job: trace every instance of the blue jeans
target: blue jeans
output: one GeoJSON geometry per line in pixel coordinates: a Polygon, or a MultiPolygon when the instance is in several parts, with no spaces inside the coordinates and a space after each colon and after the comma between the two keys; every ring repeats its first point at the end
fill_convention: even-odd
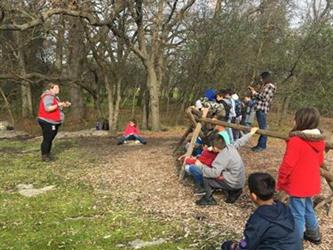
{"type": "MultiPolygon", "coordinates": [[[[262,111],[258,110],[256,112],[256,116],[259,128],[261,129],[265,129],[267,128],[266,117],[266,113],[262,111]]],[[[263,148],[261,149],[266,149],[267,140],[267,136],[261,135],[260,136],[256,147],[263,148]]]]}
{"type": "Polygon", "coordinates": [[[185,169],[188,174],[192,175],[196,186],[197,184],[198,186],[203,184],[203,174],[201,168],[197,167],[199,166],[193,165],[188,165],[184,167],[186,168],[185,169]]]}
{"type": "Polygon", "coordinates": [[[311,197],[307,198],[303,198],[291,197],[290,196],[288,205],[294,217],[296,229],[301,239],[303,239],[305,229],[306,230],[314,231],[319,227],[315,212],[313,208],[313,202],[311,197]]]}
{"type": "Polygon", "coordinates": [[[145,140],[141,137],[137,135],[133,134],[130,135],[126,136],[124,136],[120,137],[117,144],[120,145],[118,144],[122,144],[126,141],[131,140],[138,140],[140,143],[145,144],[146,144],[145,140]]]}

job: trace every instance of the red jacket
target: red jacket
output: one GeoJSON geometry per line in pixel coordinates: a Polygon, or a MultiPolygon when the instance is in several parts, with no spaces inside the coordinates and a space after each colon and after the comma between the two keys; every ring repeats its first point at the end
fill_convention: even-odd
{"type": "Polygon", "coordinates": [[[278,173],[277,190],[282,190],[291,196],[300,197],[311,197],[320,193],[321,187],[320,167],[323,163],[324,159],[324,153],[325,145],[322,135],[321,138],[317,135],[315,140],[312,140],[301,135],[302,136],[292,136],[287,142],[287,146],[285,154],[278,173]]]}
{"type": "Polygon", "coordinates": [[[218,153],[217,153],[213,151],[209,151],[208,149],[204,149],[201,154],[197,159],[191,158],[186,159],[185,163],[188,164],[195,164],[195,161],[198,160],[203,164],[209,167],[211,167],[212,163],[215,159],[218,153]]]}
{"type": "Polygon", "coordinates": [[[139,129],[135,126],[130,126],[132,125],[128,124],[123,133],[124,136],[127,136],[132,134],[139,135],[140,133],[139,129]]]}
{"type": "MultiPolygon", "coordinates": [[[[45,106],[43,100],[46,96],[50,95],[52,94],[46,93],[45,93],[41,95],[39,104],[39,108],[38,117],[57,122],[60,122],[61,120],[61,115],[59,107],[58,107],[53,111],[49,112],[45,110],[45,106]]],[[[52,105],[54,105],[58,104],[58,99],[54,96],[53,102],[52,105]]]]}

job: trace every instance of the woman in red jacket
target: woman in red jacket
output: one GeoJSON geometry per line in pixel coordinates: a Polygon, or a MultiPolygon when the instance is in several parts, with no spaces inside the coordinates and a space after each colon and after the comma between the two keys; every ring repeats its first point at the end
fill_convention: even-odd
{"type": "Polygon", "coordinates": [[[62,110],[64,107],[68,107],[72,104],[69,102],[61,102],[57,96],[59,93],[60,89],[58,84],[50,83],[47,87],[47,91],[43,92],[40,98],[39,107],[38,118],[38,122],[42,129],[43,139],[41,145],[41,149],[42,161],[51,161],[50,155],[52,143],[58,131],[59,126],[61,125],[64,119],[64,114],[62,110]]]}
{"type": "Polygon", "coordinates": [[[318,222],[313,206],[312,197],[319,194],[321,187],[320,167],[323,163],[324,159],[324,152],[325,146],[324,137],[318,127],[319,125],[320,115],[317,109],[309,107],[305,107],[297,111],[295,115],[295,125],[290,133],[290,137],[287,142],[287,146],[283,161],[280,166],[278,174],[277,190],[284,191],[290,196],[289,201],[289,205],[296,223],[296,227],[301,238],[316,244],[320,244],[321,240],[318,222]]]}

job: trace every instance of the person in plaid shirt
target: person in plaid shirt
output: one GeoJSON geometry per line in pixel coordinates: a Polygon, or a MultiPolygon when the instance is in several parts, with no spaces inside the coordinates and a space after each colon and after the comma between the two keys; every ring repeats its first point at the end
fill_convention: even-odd
{"type": "MultiPolygon", "coordinates": [[[[268,72],[264,72],[260,75],[261,79],[262,83],[263,83],[260,91],[258,92],[252,87],[250,86],[249,88],[252,94],[252,96],[256,103],[255,105],[256,115],[257,121],[260,129],[267,129],[266,114],[269,112],[271,103],[275,92],[276,92],[276,86],[272,83],[271,78],[271,74],[268,72]]],[[[258,142],[256,146],[251,149],[255,152],[259,152],[262,151],[266,149],[267,141],[267,136],[265,136],[261,135],[258,140],[258,142]]]]}

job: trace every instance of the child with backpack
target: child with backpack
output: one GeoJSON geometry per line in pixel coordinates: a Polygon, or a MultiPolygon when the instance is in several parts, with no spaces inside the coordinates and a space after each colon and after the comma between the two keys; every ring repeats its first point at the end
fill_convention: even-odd
{"type": "Polygon", "coordinates": [[[318,221],[313,206],[313,202],[312,198],[320,193],[321,187],[321,183],[320,168],[324,161],[324,154],[325,146],[324,137],[318,128],[320,120],[320,115],[317,109],[310,107],[306,107],[298,110],[295,114],[295,124],[289,135],[286,151],[282,162],[279,168],[278,175],[277,190],[286,192],[289,196],[289,206],[294,216],[297,231],[300,238],[307,240],[315,244],[320,244],[321,240],[318,221]]]}
{"type": "Polygon", "coordinates": [[[266,173],[258,173],[260,172],[251,174],[248,178],[248,185],[251,199],[258,207],[248,220],[245,227],[244,234],[244,238],[239,242],[227,241],[223,243],[221,249],[224,250],[245,250],[264,249],[287,250],[298,250],[302,249],[302,245],[301,240],[295,228],[295,224],[293,216],[289,208],[281,202],[273,200],[273,197],[275,189],[275,181],[273,177],[266,173]]]}
{"type": "Polygon", "coordinates": [[[248,96],[245,96],[242,103],[242,119],[241,124],[245,126],[251,127],[252,124],[254,120],[255,115],[255,111],[254,107],[255,105],[255,101],[248,96]]]}
{"type": "Polygon", "coordinates": [[[146,144],[146,142],[140,135],[140,131],[138,127],[135,119],[131,119],[127,125],[123,133],[123,136],[118,139],[117,145],[120,145],[129,141],[134,141],[142,144],[146,144]]]}

